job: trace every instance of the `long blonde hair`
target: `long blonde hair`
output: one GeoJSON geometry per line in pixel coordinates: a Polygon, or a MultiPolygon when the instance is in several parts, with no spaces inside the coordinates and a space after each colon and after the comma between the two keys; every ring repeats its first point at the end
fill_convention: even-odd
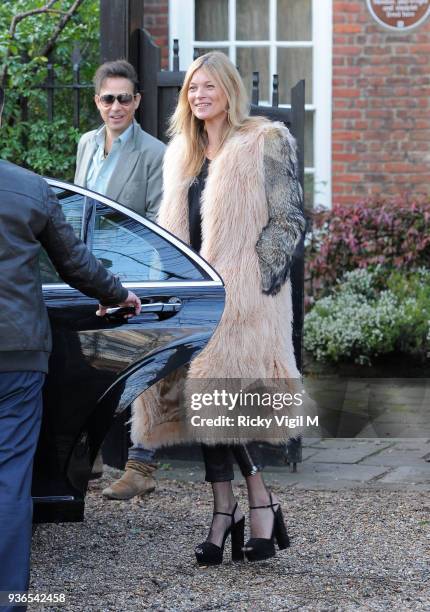
{"type": "Polygon", "coordinates": [[[179,97],[177,106],[170,120],[168,131],[169,137],[180,133],[185,139],[185,172],[189,177],[198,175],[205,159],[205,150],[208,143],[207,136],[204,127],[204,121],[197,119],[192,112],[188,100],[188,89],[194,73],[201,68],[205,69],[220,86],[227,98],[228,106],[226,127],[221,139],[220,148],[233,132],[243,126],[249,116],[249,101],[241,78],[235,66],[224,53],[216,51],[204,54],[193,61],[186,73],[179,97]]]}

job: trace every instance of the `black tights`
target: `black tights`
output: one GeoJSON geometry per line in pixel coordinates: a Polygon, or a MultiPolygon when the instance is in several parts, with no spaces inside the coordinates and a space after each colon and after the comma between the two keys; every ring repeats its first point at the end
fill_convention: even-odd
{"type": "Polygon", "coordinates": [[[257,443],[253,442],[246,444],[229,445],[223,444],[219,444],[212,446],[202,444],[202,450],[206,471],[205,480],[212,483],[230,481],[234,479],[233,463],[233,459],[235,459],[244,477],[251,476],[262,470],[261,454],[257,443]]]}
{"type": "MultiPolygon", "coordinates": [[[[234,522],[237,523],[243,517],[243,513],[237,505],[231,482],[234,478],[233,465],[233,459],[235,459],[246,482],[250,508],[265,506],[273,500],[276,505],[278,501],[275,495],[270,496],[264,483],[261,472],[262,466],[260,457],[261,453],[257,443],[230,445],[220,444],[213,446],[201,445],[206,469],[206,481],[212,483],[212,489],[214,501],[214,514],[207,541],[221,547],[226,529],[231,525],[231,519],[229,515],[236,508],[234,512],[234,522]]],[[[251,536],[259,538],[270,538],[273,528],[273,512],[268,512],[266,508],[254,510],[250,515],[250,522],[251,536]]]]}

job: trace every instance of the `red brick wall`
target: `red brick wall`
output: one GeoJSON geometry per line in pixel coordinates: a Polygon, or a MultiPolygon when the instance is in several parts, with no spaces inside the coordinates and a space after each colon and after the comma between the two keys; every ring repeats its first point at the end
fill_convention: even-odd
{"type": "Polygon", "coordinates": [[[369,13],[365,0],[333,1],[334,28],[333,53],[333,164],[332,173],[333,201],[349,203],[372,194],[401,194],[406,192],[416,195],[430,192],[430,19],[417,28],[403,34],[388,30],[377,24],[369,13]]]}
{"type": "Polygon", "coordinates": [[[144,26],[153,37],[156,44],[162,48],[162,68],[168,68],[168,61],[169,33],[168,24],[169,0],[144,0],[145,4],[144,9],[144,26]]]}

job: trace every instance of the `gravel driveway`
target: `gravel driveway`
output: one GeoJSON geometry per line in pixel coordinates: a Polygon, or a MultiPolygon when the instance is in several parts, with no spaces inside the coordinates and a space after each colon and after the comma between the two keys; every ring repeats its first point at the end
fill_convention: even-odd
{"type": "MultiPolygon", "coordinates": [[[[133,612],[139,610],[190,611],[194,610],[253,611],[296,610],[310,611],[389,610],[430,610],[430,501],[428,493],[417,491],[404,492],[381,490],[314,491],[273,488],[281,498],[292,541],[291,548],[278,554],[275,559],[257,564],[233,564],[229,561],[220,566],[206,569],[198,568],[194,560],[193,546],[205,538],[211,511],[209,488],[207,484],[161,479],[155,493],[146,498],[129,502],[103,501],[100,490],[118,473],[109,468],[104,477],[91,483],[91,489],[87,497],[86,518],[83,523],[38,525],[33,541],[31,590],[41,592],[65,592],[66,604],[60,607],[29,606],[29,610],[98,611],[133,612]]],[[[241,484],[237,490],[245,508],[245,487],[241,484]]],[[[230,559],[228,548],[224,558],[230,559]]]]}

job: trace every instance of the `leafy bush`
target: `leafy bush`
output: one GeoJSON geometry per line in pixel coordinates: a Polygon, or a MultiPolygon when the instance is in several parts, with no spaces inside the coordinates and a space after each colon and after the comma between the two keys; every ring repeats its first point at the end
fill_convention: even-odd
{"type": "MultiPolygon", "coordinates": [[[[53,60],[56,84],[69,86],[73,83],[72,52],[79,47],[82,58],[80,65],[80,83],[89,83],[99,60],[99,0],[83,0],[57,38],[56,33],[59,20],[72,8],[73,0],[57,0],[52,7],[52,11],[29,16],[19,20],[11,37],[10,32],[13,18],[28,11],[39,9],[46,5],[46,1],[36,0],[3,0],[0,4],[0,81],[6,89],[6,100],[0,137],[0,157],[41,173],[69,180],[73,178],[76,151],[77,131],[73,126],[73,115],[74,93],[70,87],[56,90],[54,98],[54,121],[49,123],[47,113],[47,92],[41,87],[46,80],[48,59],[44,53],[50,41],[55,39],[53,60]],[[28,117],[23,121],[22,109],[28,106],[28,117]]],[[[93,102],[93,89],[81,89],[81,112],[80,133],[93,128],[98,121],[93,102]]]]}
{"type": "Polygon", "coordinates": [[[391,273],[387,280],[382,274],[378,281],[380,285],[385,282],[388,290],[394,294],[402,305],[405,316],[402,323],[402,333],[397,342],[397,348],[401,351],[412,355],[425,356],[426,348],[430,346],[430,269],[419,269],[416,273],[404,274],[398,271],[391,273]]]}
{"type": "Polygon", "coordinates": [[[19,164],[31,169],[35,172],[48,176],[72,180],[76,157],[77,143],[81,132],[70,125],[66,119],[58,119],[50,123],[41,119],[33,123],[23,122],[17,126],[11,127],[6,125],[3,129],[4,145],[1,151],[1,158],[11,160],[18,160],[19,164]],[[25,149],[21,144],[21,138],[25,138],[26,144],[25,149]]]}
{"type": "Polygon", "coordinates": [[[429,340],[430,318],[430,270],[423,269],[410,273],[392,272],[387,279],[386,271],[383,266],[377,266],[374,271],[359,269],[345,273],[343,280],[332,289],[331,294],[318,300],[305,318],[304,331],[304,345],[317,361],[330,362],[352,362],[369,365],[375,357],[398,351],[422,358],[426,353],[426,346],[429,340]]]}
{"type": "Polygon", "coordinates": [[[430,267],[430,198],[419,202],[398,198],[393,200],[372,199],[352,205],[334,204],[332,210],[318,211],[312,217],[312,234],[307,243],[306,256],[306,277],[308,286],[306,292],[311,298],[311,302],[327,292],[344,273],[359,268],[374,267],[379,264],[391,269],[412,270],[421,267],[430,267]]]}

